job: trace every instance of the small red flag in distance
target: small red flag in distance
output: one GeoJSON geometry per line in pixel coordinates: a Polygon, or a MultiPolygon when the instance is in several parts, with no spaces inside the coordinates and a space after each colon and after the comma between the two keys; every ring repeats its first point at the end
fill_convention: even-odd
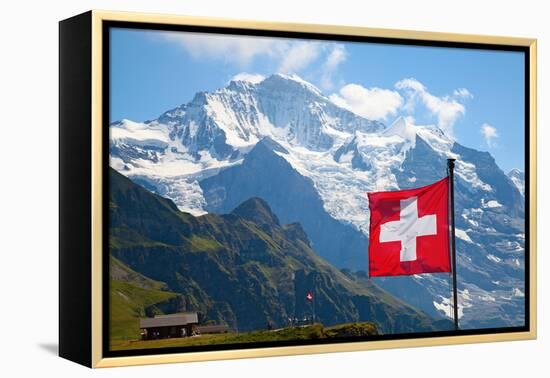
{"type": "Polygon", "coordinates": [[[313,294],[310,292],[309,291],[306,295],[306,300],[311,301],[313,300],[313,294]]]}
{"type": "Polygon", "coordinates": [[[430,185],[419,188],[407,190],[368,193],[370,214],[369,259],[369,276],[387,276],[410,275],[423,273],[450,272],[449,223],[449,179],[447,177],[430,185]]]}

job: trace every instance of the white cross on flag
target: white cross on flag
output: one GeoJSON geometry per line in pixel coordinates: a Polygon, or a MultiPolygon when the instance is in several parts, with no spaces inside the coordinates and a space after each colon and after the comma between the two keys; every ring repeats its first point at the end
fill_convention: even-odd
{"type": "Polygon", "coordinates": [[[444,272],[450,272],[449,233],[449,179],[447,177],[437,182],[424,187],[408,190],[368,193],[370,213],[369,264],[369,276],[385,276],[408,275],[423,273],[444,272]]]}

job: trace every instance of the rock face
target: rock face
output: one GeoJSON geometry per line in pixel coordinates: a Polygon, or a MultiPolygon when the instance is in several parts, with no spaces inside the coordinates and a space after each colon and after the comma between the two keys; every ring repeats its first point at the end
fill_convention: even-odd
{"type": "Polygon", "coordinates": [[[233,81],[226,87],[211,93],[201,92],[196,94],[191,102],[166,112],[153,122],[171,126],[170,138],[178,141],[192,153],[198,154],[202,150],[208,150],[217,158],[228,158],[239,147],[252,145],[268,133],[272,131],[285,139],[288,143],[304,146],[313,150],[321,151],[329,149],[334,143],[333,137],[324,129],[327,125],[337,131],[348,132],[361,131],[365,132],[381,130],[384,126],[377,122],[367,120],[333,104],[314,87],[295,76],[275,74],[257,84],[240,81],[233,81]]]}
{"type": "Polygon", "coordinates": [[[525,195],[525,173],[521,170],[516,168],[511,170],[508,174],[508,176],[512,181],[522,195],[525,195]]]}
{"type": "MultiPolygon", "coordinates": [[[[366,192],[403,189],[429,184],[446,175],[446,158],[456,158],[456,215],[461,328],[523,326],[525,310],[524,289],[525,206],[522,171],[503,173],[490,154],[461,145],[435,126],[418,126],[400,118],[387,127],[381,123],[365,119],[335,105],[314,86],[295,76],[274,75],[257,84],[238,81],[211,93],[198,93],[191,102],[164,113],[158,119],[144,123],[122,120],[111,125],[111,166],[146,188],[173,201],[179,209],[197,216],[209,213],[225,214],[253,196],[264,199],[283,223],[298,222],[308,236],[312,248],[322,257],[338,267],[358,271],[367,269],[367,255],[369,212],[366,192]]],[[[449,312],[448,276],[444,275],[423,275],[419,276],[375,280],[395,295],[414,304],[433,316],[446,316],[449,312]]]]}
{"type": "Polygon", "coordinates": [[[248,199],[229,214],[195,216],[180,212],[172,202],[149,192],[112,170],[110,176],[110,246],[112,256],[143,276],[140,281],[153,280],[165,283],[166,289],[179,295],[155,306],[153,310],[164,311],[175,306],[182,311],[199,311],[201,319],[227,323],[231,328],[242,331],[264,329],[269,322],[278,328],[287,325],[289,318],[315,315],[316,319],[326,325],[369,320],[375,323],[379,331],[386,333],[400,333],[438,330],[448,328],[450,324],[440,324],[421,312],[390,295],[371,283],[362,282],[344,274],[322,259],[309,246],[310,242],[299,224],[283,225],[264,200],[259,198],[248,199]],[[305,295],[313,292],[314,302],[308,302],[305,295]]]}
{"type": "Polygon", "coordinates": [[[207,204],[206,211],[223,214],[230,211],[242,202],[252,197],[260,197],[266,200],[284,223],[300,222],[312,242],[312,246],[321,256],[337,266],[345,267],[356,266],[365,266],[368,239],[351,225],[340,222],[329,215],[324,208],[322,199],[317,192],[312,180],[299,174],[287,161],[275,152],[282,148],[269,139],[263,139],[246,156],[242,164],[224,170],[218,174],[200,182],[207,204]]]}

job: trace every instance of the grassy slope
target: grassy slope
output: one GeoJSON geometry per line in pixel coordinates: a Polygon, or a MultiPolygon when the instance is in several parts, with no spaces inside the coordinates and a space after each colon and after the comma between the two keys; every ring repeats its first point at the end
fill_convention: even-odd
{"type": "Polygon", "coordinates": [[[126,341],[118,340],[112,343],[113,350],[123,350],[153,348],[178,347],[184,347],[206,345],[235,344],[266,342],[325,339],[330,338],[361,336],[369,336],[377,334],[375,325],[369,322],[353,323],[339,325],[332,327],[324,327],[320,324],[294,328],[286,328],[270,331],[258,331],[243,333],[236,333],[205,335],[196,337],[143,341],[126,341]]]}
{"type": "Polygon", "coordinates": [[[112,256],[110,256],[110,278],[119,281],[129,282],[133,285],[143,289],[166,290],[167,288],[165,283],[153,280],[133,270],[119,260],[112,256]]]}
{"type": "Polygon", "coordinates": [[[110,328],[111,340],[132,340],[139,339],[139,318],[145,316],[145,309],[149,306],[167,301],[178,296],[178,294],[163,290],[167,287],[164,283],[152,280],[134,271],[115,258],[111,257],[110,303],[110,328]]]}
{"type": "Polygon", "coordinates": [[[139,318],[145,316],[145,307],[166,301],[177,296],[177,294],[169,292],[150,289],[144,289],[122,281],[110,280],[110,315],[111,339],[123,339],[127,340],[134,339],[139,339],[139,318]]]}

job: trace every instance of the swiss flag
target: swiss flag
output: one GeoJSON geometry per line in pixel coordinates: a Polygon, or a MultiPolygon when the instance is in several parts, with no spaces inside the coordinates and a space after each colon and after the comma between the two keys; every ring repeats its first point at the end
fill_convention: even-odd
{"type": "Polygon", "coordinates": [[[368,193],[370,213],[369,265],[369,276],[392,276],[439,272],[450,272],[449,223],[449,178],[447,177],[430,185],[419,188],[407,190],[368,193]]]}

